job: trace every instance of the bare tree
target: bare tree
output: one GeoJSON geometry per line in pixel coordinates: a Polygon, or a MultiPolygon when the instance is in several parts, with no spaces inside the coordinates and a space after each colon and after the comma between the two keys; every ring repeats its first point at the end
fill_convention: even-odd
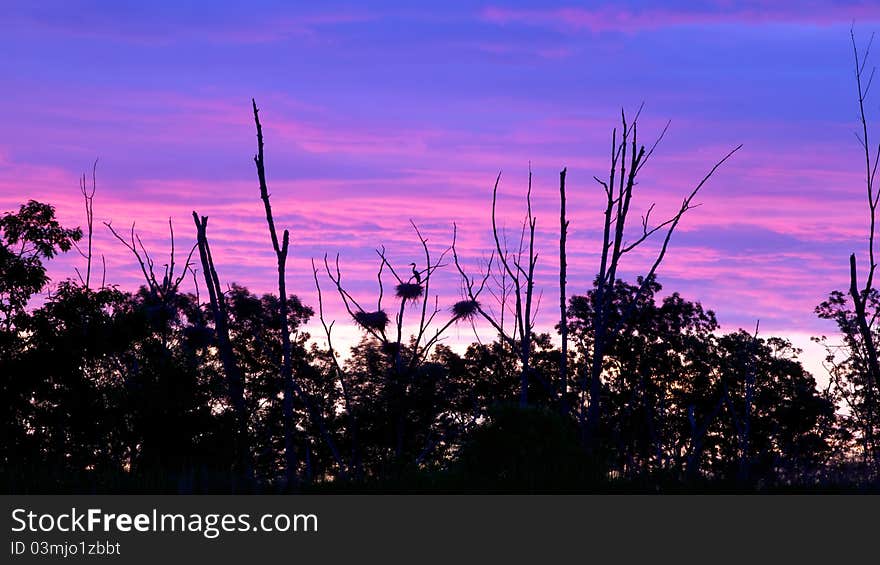
{"type": "Polygon", "coordinates": [[[626,224],[630,213],[638,175],[647,163],[668,129],[668,122],[649,150],[638,143],[638,120],[641,108],[632,123],[628,122],[625,112],[621,111],[621,135],[619,140],[617,127],[612,134],[610,172],[607,180],[593,177],[604,188],[605,206],[599,271],[595,283],[593,317],[591,321],[593,332],[593,348],[591,362],[584,367],[581,389],[589,391],[587,412],[581,406],[579,416],[586,443],[591,448],[600,420],[603,364],[609,341],[622,327],[634,310],[646,288],[653,279],[666,254],[672,235],[684,214],[698,205],[693,202],[700,190],[723,163],[743,146],[737,146],[716,163],[695,187],[685,196],[679,209],[669,218],[652,226],[650,216],[654,208],[653,203],[641,219],[641,229],[631,241],[627,240],[626,224]],[[612,326],[613,291],[623,257],[650,239],[655,234],[662,236],[662,242],[650,266],[641,278],[640,286],[621,318],[612,326]]]}
{"type": "Polygon", "coordinates": [[[178,291],[180,285],[193,265],[192,258],[198,243],[191,247],[181,271],[177,273],[175,237],[172,219],[169,217],[168,222],[170,238],[170,245],[169,262],[162,265],[164,267],[161,280],[156,276],[155,263],[135,229],[136,225],[132,223],[127,240],[113,226],[111,222],[103,222],[115,238],[132,253],[138,263],[147,288],[151,295],[164,304],[168,304],[170,300],[178,291]]]}
{"type": "Polygon", "coordinates": [[[566,293],[567,271],[566,245],[569,222],[566,218],[566,191],[565,186],[567,169],[563,168],[560,172],[560,234],[559,247],[560,261],[559,274],[560,288],[559,292],[560,304],[560,329],[561,341],[560,364],[560,382],[561,410],[563,414],[568,414],[569,410],[568,399],[568,351],[567,298],[566,293]]]}
{"type": "MultiPolygon", "coordinates": [[[[875,243],[878,201],[880,201],[880,191],[876,190],[874,183],[880,157],[880,144],[875,150],[870,144],[865,104],[875,73],[875,68],[871,69],[870,75],[865,76],[865,69],[874,36],[872,35],[862,55],[860,56],[853,29],[850,33],[853,50],[861,132],[856,134],[863,151],[865,167],[865,183],[869,216],[868,257],[868,271],[863,287],[858,284],[857,260],[855,252],[850,255],[850,285],[849,292],[854,304],[854,313],[868,367],[867,381],[865,389],[867,420],[872,423],[875,410],[875,389],[880,381],[880,365],[876,346],[873,336],[873,327],[874,317],[869,318],[867,307],[873,288],[873,281],[877,266],[875,259],[875,243]]],[[[873,445],[873,424],[865,428],[868,435],[865,445],[873,445]]]]}
{"type": "MultiPolygon", "coordinates": [[[[96,189],[96,169],[98,160],[96,159],[93,164],[92,171],[91,187],[88,186],[85,173],[80,177],[79,182],[80,192],[82,196],[86,215],[86,225],[87,247],[84,252],[75,241],[73,244],[78,252],[86,261],[86,273],[84,277],[79,269],[75,267],[75,271],[81,283],[86,289],[90,288],[91,275],[93,258],[93,238],[94,228],[93,224],[94,218],[94,200],[96,189]]],[[[102,254],[102,261],[103,271],[101,288],[104,288],[106,281],[106,263],[102,254]]]]}
{"type": "Polygon", "coordinates": [[[312,270],[318,297],[318,314],[328,345],[328,357],[342,393],[344,406],[349,422],[349,433],[351,441],[351,450],[349,467],[353,470],[355,478],[359,480],[363,478],[363,470],[362,457],[359,440],[359,424],[352,400],[351,391],[346,372],[339,363],[339,359],[333,344],[332,332],[335,321],[327,323],[324,312],[323,295],[319,280],[317,266],[312,258],[312,270]]]}
{"type": "Polygon", "coordinates": [[[265,173],[263,133],[255,100],[252,99],[253,112],[257,135],[258,151],[254,158],[259,181],[260,196],[264,204],[266,219],[274,252],[277,260],[277,272],[279,295],[279,311],[282,345],[282,358],[281,373],[283,390],[282,411],[285,454],[285,485],[293,485],[296,479],[296,457],[293,438],[294,430],[293,412],[294,388],[292,369],[292,348],[290,338],[288,315],[288,302],[285,273],[289,244],[289,231],[285,228],[280,245],[272,213],[265,173]]]}
{"type": "Polygon", "coordinates": [[[449,250],[444,250],[438,259],[432,258],[426,239],[414,222],[410,222],[424,252],[425,268],[419,269],[417,263],[411,263],[411,273],[408,277],[399,273],[389,260],[384,246],[376,250],[380,260],[377,272],[378,296],[376,310],[365,309],[344,287],[338,254],[332,269],[327,255],[323,256],[326,274],[336,288],[346,310],[358,327],[381,343],[385,351],[392,356],[399,373],[416,368],[426,360],[434,345],[439,342],[447,329],[462,317],[453,310],[452,315],[437,328],[434,320],[442,311],[439,305],[439,296],[430,294],[431,282],[436,271],[445,265],[443,260],[449,250]],[[397,301],[393,326],[384,305],[386,278],[390,275],[396,283],[394,295],[397,301]],[[406,326],[406,306],[416,302],[419,306],[411,342],[408,346],[404,345],[404,330],[406,326]]]}
{"type": "MultiPolygon", "coordinates": [[[[164,271],[160,280],[155,271],[155,264],[153,260],[135,229],[135,222],[131,226],[128,239],[124,238],[120,233],[116,231],[111,222],[104,222],[104,224],[118,241],[131,252],[139,264],[146,288],[150,296],[165,308],[174,307],[175,298],[179,291],[179,287],[189,271],[192,271],[192,257],[198,244],[193,244],[187,256],[181,271],[177,273],[175,237],[172,219],[169,217],[168,221],[170,240],[169,262],[163,265],[164,271]]],[[[160,332],[162,346],[165,353],[170,355],[169,344],[170,335],[168,326],[162,325],[160,332]]],[[[105,283],[102,279],[102,289],[105,283]]],[[[196,283],[196,293],[198,288],[196,283]]]]}
{"type": "MultiPolygon", "coordinates": [[[[453,307],[448,318],[440,323],[436,317],[443,311],[439,304],[439,296],[431,293],[431,283],[437,270],[445,266],[443,260],[448,250],[444,250],[437,259],[432,257],[427,241],[415,223],[410,221],[423,250],[425,267],[420,269],[417,263],[410,263],[411,273],[407,276],[395,267],[389,259],[384,246],[377,249],[380,264],[377,272],[378,294],[375,310],[366,308],[345,288],[338,254],[332,268],[327,255],[324,256],[324,266],[327,275],[335,287],[347,312],[357,326],[379,342],[383,351],[389,358],[400,388],[400,396],[405,399],[412,384],[416,371],[427,359],[434,347],[453,324],[469,316],[453,307]],[[384,305],[386,279],[390,276],[395,284],[394,288],[395,306],[393,323],[384,305]],[[418,306],[417,318],[413,323],[408,343],[404,343],[407,324],[407,307],[410,303],[418,306]]],[[[407,423],[404,410],[400,410],[396,427],[396,439],[395,454],[398,458],[402,455],[407,423]]],[[[325,325],[325,334],[330,341],[330,327],[325,325]]]]}
{"type": "Polygon", "coordinates": [[[258,152],[254,158],[259,180],[260,195],[263,202],[272,245],[277,259],[277,266],[279,297],[279,311],[282,345],[282,362],[281,371],[283,391],[282,407],[285,453],[285,482],[287,486],[295,484],[297,480],[296,473],[297,464],[294,443],[294,433],[295,429],[293,407],[294,399],[299,398],[306,408],[310,417],[317,425],[343,476],[346,474],[346,467],[321,415],[313,401],[294,378],[292,366],[292,347],[290,339],[288,298],[286,288],[286,263],[289,247],[289,231],[284,229],[280,245],[271,207],[266,179],[262,128],[255,99],[252,103],[258,143],[258,152]]]}
{"type": "Polygon", "coordinates": [[[246,404],[243,377],[235,356],[229,335],[228,316],[225,300],[213,260],[206,233],[208,216],[199,216],[194,210],[192,214],[197,231],[197,241],[205,282],[209,295],[211,310],[214,318],[218,349],[226,378],[228,396],[236,419],[236,459],[248,489],[253,485],[254,476],[249,433],[249,419],[246,404]]]}
{"type": "MultiPolygon", "coordinates": [[[[526,199],[527,209],[521,232],[519,247],[515,253],[510,252],[506,244],[502,246],[502,233],[497,224],[496,211],[501,172],[497,175],[493,190],[491,220],[495,249],[490,257],[484,274],[473,278],[466,273],[461,264],[455,245],[455,236],[452,249],[455,263],[463,282],[463,287],[467,304],[497,331],[500,339],[515,349],[520,362],[520,406],[528,405],[528,388],[532,374],[530,360],[534,323],[540,296],[536,300],[534,280],[538,256],[535,246],[536,219],[532,211],[531,199],[532,187],[532,172],[530,167],[526,199]],[[512,285],[514,328],[508,332],[504,326],[503,318],[507,305],[503,300],[500,305],[500,314],[493,313],[479,301],[479,296],[484,291],[491,276],[493,261],[497,261],[503,276],[508,278],[512,285]]],[[[507,290],[502,281],[501,295],[506,297],[507,290]]]]}

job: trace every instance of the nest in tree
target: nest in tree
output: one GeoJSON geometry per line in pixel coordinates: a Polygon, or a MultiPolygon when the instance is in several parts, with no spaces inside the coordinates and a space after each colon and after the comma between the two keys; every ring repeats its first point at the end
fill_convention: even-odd
{"type": "Polygon", "coordinates": [[[370,312],[359,311],[354,314],[354,319],[356,323],[366,330],[383,331],[387,327],[389,320],[387,313],[382,310],[370,312]]]}
{"type": "Polygon", "coordinates": [[[452,306],[451,311],[456,319],[463,319],[470,320],[477,314],[480,306],[479,302],[475,300],[462,300],[457,302],[452,306]]]}
{"type": "Polygon", "coordinates": [[[423,288],[420,284],[410,283],[404,283],[398,284],[395,289],[397,297],[403,299],[404,301],[409,300],[415,300],[422,296],[423,292],[423,288]]]}

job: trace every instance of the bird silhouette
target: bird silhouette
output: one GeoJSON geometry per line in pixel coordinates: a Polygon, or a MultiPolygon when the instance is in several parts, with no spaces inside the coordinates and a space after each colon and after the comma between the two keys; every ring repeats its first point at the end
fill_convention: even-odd
{"type": "Polygon", "coordinates": [[[416,263],[411,263],[412,271],[412,277],[416,282],[417,284],[421,284],[421,276],[417,269],[416,268],[416,263]]]}

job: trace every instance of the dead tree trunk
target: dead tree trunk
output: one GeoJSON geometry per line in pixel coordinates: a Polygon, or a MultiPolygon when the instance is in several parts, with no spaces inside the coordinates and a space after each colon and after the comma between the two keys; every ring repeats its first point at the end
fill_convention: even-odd
{"type": "Polygon", "coordinates": [[[204,216],[200,218],[194,210],[193,217],[197,230],[197,242],[205,281],[208,291],[217,339],[217,345],[227,382],[228,396],[234,412],[236,423],[235,449],[237,464],[245,482],[245,489],[253,488],[254,474],[250,446],[248,416],[244,393],[243,379],[236,360],[229,336],[228,319],[225,301],[212,257],[206,234],[208,217],[204,216]]]}
{"type": "Polygon", "coordinates": [[[559,273],[560,287],[560,331],[561,337],[560,374],[561,413],[567,415],[569,411],[568,394],[568,368],[567,364],[568,346],[567,307],[566,284],[567,280],[567,265],[566,250],[567,234],[569,223],[566,217],[566,201],[565,184],[567,171],[565,167],[560,173],[560,241],[559,245],[560,259],[560,269],[559,273]]]}
{"type": "Polygon", "coordinates": [[[867,382],[865,388],[866,418],[867,422],[866,431],[866,442],[870,449],[874,450],[874,428],[875,410],[874,406],[875,388],[880,380],[880,364],[878,364],[878,355],[870,323],[868,321],[867,304],[868,296],[871,292],[870,279],[863,290],[859,290],[857,280],[856,257],[854,253],[850,255],[850,292],[854,305],[854,311],[859,333],[864,347],[868,366],[867,382]]]}
{"type": "Polygon", "coordinates": [[[285,454],[285,487],[295,485],[297,464],[294,443],[293,403],[294,393],[292,370],[292,353],[288,317],[288,303],[285,272],[289,245],[289,230],[283,230],[282,241],[280,245],[271,208],[266,179],[264,161],[264,149],[262,129],[255,100],[252,99],[253,111],[257,134],[258,152],[254,157],[259,181],[260,195],[264,205],[267,223],[274,251],[276,256],[279,294],[279,311],[282,345],[282,361],[281,372],[283,392],[282,412],[285,454]]]}

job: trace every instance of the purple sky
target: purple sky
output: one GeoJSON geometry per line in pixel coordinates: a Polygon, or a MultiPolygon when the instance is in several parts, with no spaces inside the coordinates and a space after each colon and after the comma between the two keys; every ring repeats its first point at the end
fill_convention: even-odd
{"type": "MultiPolygon", "coordinates": [[[[99,223],[108,219],[121,229],[134,221],[158,262],[167,245],[166,221],[174,218],[180,248],[193,239],[192,209],[210,216],[209,233],[222,280],[273,291],[273,257],[263,217],[252,158],[256,146],[249,98],[256,97],[264,124],[268,177],[278,225],[292,229],[290,289],[315,304],[309,258],[340,252],[345,280],[365,303],[375,296],[376,247],[383,244],[401,265],[420,258],[408,219],[420,225],[437,253],[450,244],[453,220],[458,223],[462,255],[472,270],[490,249],[489,207],[493,177],[501,170],[501,222],[515,230],[520,222],[529,161],[534,172],[543,328],[551,328],[556,314],[558,170],[569,167],[571,292],[584,292],[596,271],[602,193],[591,177],[606,175],[610,135],[622,106],[632,111],[645,101],[641,132],[646,141],[671,119],[671,128],[641,180],[640,206],[657,201],[657,213],[672,210],[719,157],[741,142],[745,147],[712,179],[699,200],[704,204],[687,215],[659,275],[663,285],[716,310],[724,330],[753,326],[758,317],[765,332],[804,338],[833,330],[812,312],[829,291],[847,286],[848,253],[864,250],[867,227],[859,149],[854,134],[857,119],[849,29],[853,20],[863,40],[880,25],[880,4],[864,2],[617,2],[550,7],[544,2],[497,5],[447,2],[436,8],[416,8],[405,2],[299,8],[288,2],[245,8],[241,2],[203,4],[102,2],[9,4],[0,20],[0,210],[11,210],[29,197],[52,202],[68,225],[84,223],[77,178],[99,156],[96,249],[107,257],[108,281],[130,287],[139,281],[133,260],[99,223]]],[[[450,270],[438,277],[442,305],[458,300],[457,276],[450,270]]],[[[82,260],[71,254],[51,267],[55,280],[69,276],[82,260]]],[[[329,296],[327,307],[342,323],[337,300],[329,296]]],[[[625,274],[636,275],[641,265],[636,258],[625,274]]],[[[869,117],[878,115],[876,98],[869,105],[869,117]]],[[[462,327],[451,338],[470,339],[462,327]]]]}

